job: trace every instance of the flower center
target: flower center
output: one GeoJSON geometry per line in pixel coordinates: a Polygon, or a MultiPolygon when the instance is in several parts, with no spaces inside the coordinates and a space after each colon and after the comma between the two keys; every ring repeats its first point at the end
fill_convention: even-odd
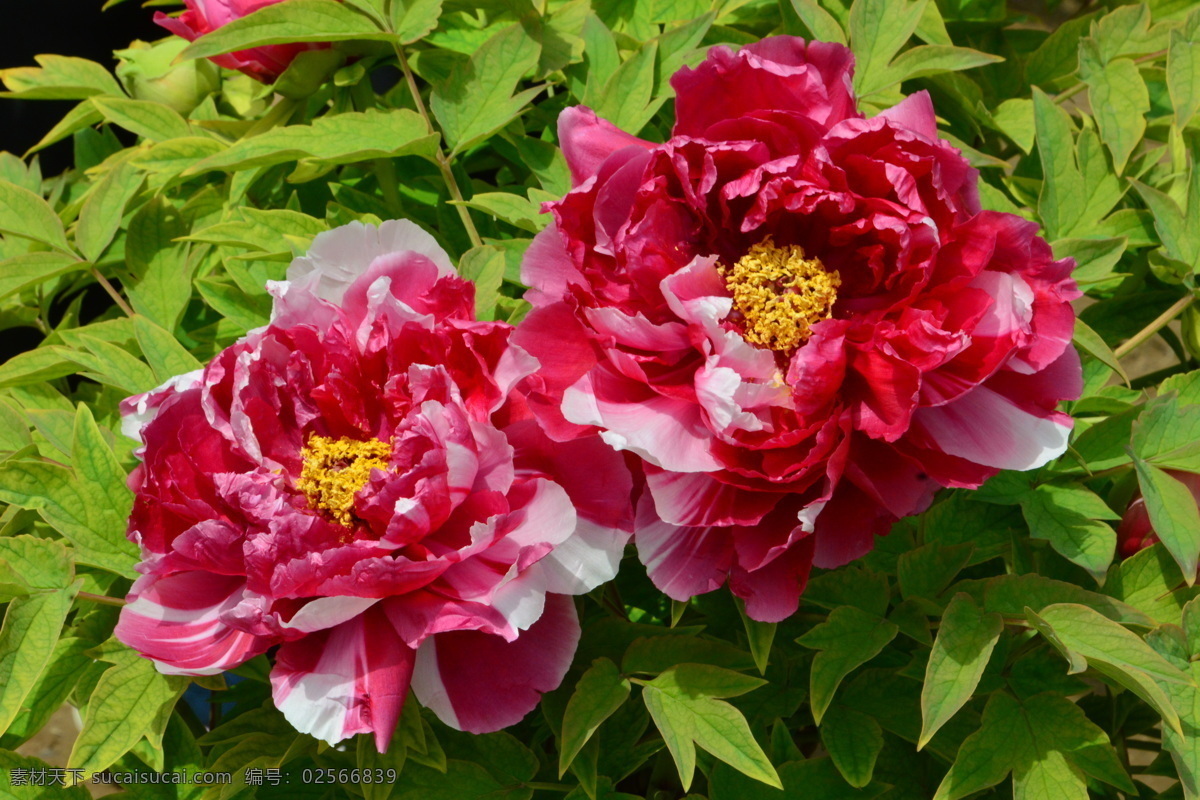
{"type": "Polygon", "coordinates": [[[786,353],[795,350],[810,338],[812,325],[821,320],[830,318],[841,281],[838,271],[827,272],[819,259],[805,257],[801,246],[777,247],[770,236],[753,247],[730,268],[722,266],[720,270],[733,297],[733,308],[744,320],[743,336],[750,344],[786,353]]]}
{"type": "Polygon", "coordinates": [[[349,528],[355,518],[353,507],[355,495],[367,485],[373,469],[387,470],[392,447],[389,443],[377,440],[360,441],[348,438],[337,439],[313,435],[301,452],[303,462],[301,474],[295,486],[307,496],[311,508],[326,512],[337,522],[349,528]]]}

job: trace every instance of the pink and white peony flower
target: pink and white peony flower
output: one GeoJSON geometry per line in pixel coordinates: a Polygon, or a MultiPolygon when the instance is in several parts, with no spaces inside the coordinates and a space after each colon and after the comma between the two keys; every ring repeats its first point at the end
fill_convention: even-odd
{"type": "Polygon", "coordinates": [[[115,633],[151,659],[164,674],[217,674],[278,645],[271,679],[275,703],[297,729],[332,743],[368,731],[385,750],[409,689],[447,724],[471,732],[492,731],[519,721],[567,672],[580,633],[572,596],[612,578],[632,527],[631,478],[620,457],[593,436],[558,445],[548,440],[513,389],[538,363],[510,341],[511,325],[474,320],[473,285],[457,277],[445,253],[413,223],[392,220],[377,228],[356,223],[319,235],[307,256],[293,261],[286,280],[269,286],[275,298],[272,322],[222,352],[208,366],[124,403],[128,431],[141,441],[141,464],[129,480],[137,494],[128,533],[142,548],[144,561],[115,633]]]}
{"type": "Polygon", "coordinates": [[[654,583],[680,601],[728,582],[755,619],[776,621],[794,612],[812,564],[832,568],[861,556],[898,518],[923,511],[939,487],[976,487],[1000,469],[1034,469],[1064,452],[1072,422],[1056,405],[1081,391],[1080,363],[1072,346],[1074,286],[1070,260],[1055,261],[1035,225],[1012,215],[979,210],[976,173],[957,150],[939,139],[931,100],[923,91],[871,120],[858,113],[851,87],[852,54],[840,45],[777,36],[734,51],[717,46],[700,66],[674,75],[677,122],[670,140],[657,145],[620,130],[582,106],[561,114],[558,132],[575,188],[548,208],[555,220],[531,245],[522,268],[534,308],[514,338],[543,364],[531,383],[530,405],[557,440],[598,432],[612,446],[640,457],[647,487],[639,502],[635,543],[654,583]]]}

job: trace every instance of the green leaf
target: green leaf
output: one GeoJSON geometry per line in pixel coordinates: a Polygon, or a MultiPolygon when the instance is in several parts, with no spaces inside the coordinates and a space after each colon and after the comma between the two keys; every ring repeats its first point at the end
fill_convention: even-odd
{"type": "Polygon", "coordinates": [[[720,667],[706,664],[683,663],[673,666],[645,685],[651,685],[674,696],[685,697],[703,697],[726,698],[740,696],[763,686],[767,683],[765,680],[720,667]]]}
{"type": "Polygon", "coordinates": [[[1159,467],[1189,471],[1200,471],[1200,404],[1183,402],[1178,397],[1161,394],[1146,405],[1142,413],[1132,427],[1132,445],[1135,455],[1159,467]]]}
{"type": "Polygon", "coordinates": [[[926,0],[858,0],[851,7],[849,19],[849,39],[856,61],[854,80],[856,92],[862,97],[888,84],[888,66],[892,58],[911,37],[922,17],[926,0]]]}
{"type": "Polygon", "coordinates": [[[1195,498],[1188,487],[1165,471],[1139,458],[1135,462],[1139,486],[1143,495],[1152,528],[1179,565],[1184,578],[1189,586],[1194,583],[1200,554],[1200,513],[1195,498]]]}
{"type": "Polygon", "coordinates": [[[1162,717],[1165,724],[1178,732],[1180,728],[1179,717],[1158,682],[1188,683],[1191,679],[1182,673],[1137,636],[1120,625],[1087,607],[1073,604],[1056,604],[1043,609],[1040,615],[1028,610],[1027,615],[1031,622],[1071,663],[1070,673],[1075,674],[1090,666],[1131,691],[1153,707],[1162,717]]]}
{"type": "Polygon", "coordinates": [[[1057,87],[1057,83],[1077,71],[1079,44],[1082,37],[1087,35],[1091,22],[1096,18],[1097,14],[1089,14],[1068,20],[1054,29],[1049,36],[1038,47],[1030,57],[1026,67],[1026,74],[1029,82],[1051,92],[1057,87]]]}
{"type": "MultiPolygon", "coordinates": [[[[1129,625],[1152,627],[1154,622],[1138,609],[1121,601],[1127,598],[1121,595],[1114,595],[1117,599],[1086,590],[1076,585],[1034,574],[997,576],[983,582],[983,606],[986,611],[998,613],[1005,616],[1023,616],[1026,606],[1038,612],[1048,606],[1061,603],[1072,603],[1086,606],[1114,621],[1129,625]]],[[[1111,577],[1106,583],[1106,589],[1112,590],[1111,577]]],[[[961,582],[957,585],[962,588],[966,582],[961,582]]]]}
{"type": "Polygon", "coordinates": [[[835,704],[829,710],[820,726],[821,740],[835,765],[848,784],[855,788],[862,788],[871,783],[877,759],[884,743],[881,726],[873,717],[835,704]]]}
{"type": "Polygon", "coordinates": [[[183,313],[192,294],[191,279],[192,275],[187,260],[187,245],[173,241],[187,233],[187,227],[179,211],[160,196],[155,196],[132,216],[125,240],[125,252],[127,264],[137,277],[127,291],[130,302],[135,311],[153,321],[164,329],[172,330],[183,313]]]}
{"type": "Polygon", "coordinates": [[[473,282],[475,289],[475,308],[477,318],[490,321],[496,319],[496,305],[505,271],[504,251],[496,245],[484,245],[472,249],[463,255],[459,269],[463,277],[473,282]]]}
{"type": "Polygon", "coordinates": [[[432,156],[436,148],[436,135],[430,134],[424,120],[415,112],[408,109],[372,110],[364,112],[351,112],[317,118],[309,125],[294,125],[276,128],[256,136],[240,140],[227,149],[203,159],[186,170],[186,174],[192,175],[214,170],[237,171],[302,160],[322,165],[335,165],[408,155],[432,156]]]}
{"type": "Polygon", "coordinates": [[[392,0],[390,7],[390,25],[400,43],[409,44],[422,39],[436,28],[442,11],[442,0],[392,0]]]}
{"type": "Polygon", "coordinates": [[[0,537],[0,564],[10,570],[23,586],[32,591],[51,591],[69,587],[76,576],[69,549],[59,540],[38,538],[30,535],[0,537]]]}
{"type": "Polygon", "coordinates": [[[980,729],[964,741],[951,768],[939,786],[933,800],[957,800],[996,785],[1011,771],[1013,776],[1013,795],[1015,800],[1087,800],[1086,774],[1129,792],[1136,791],[1123,769],[1105,733],[1091,722],[1078,707],[1066,699],[1050,693],[1039,694],[1020,702],[1005,693],[996,693],[988,702],[980,729]]]}
{"type": "Polygon", "coordinates": [[[833,610],[849,604],[875,616],[884,616],[889,603],[890,591],[888,576],[884,573],[853,566],[827,572],[811,579],[805,592],[805,601],[833,610]]]}
{"type": "Polygon", "coordinates": [[[643,700],[674,759],[685,790],[690,787],[695,767],[695,746],[698,745],[716,758],[754,779],[782,789],[778,775],[752,734],[744,716],[735,707],[717,698],[735,696],[766,682],[717,668],[685,664],[666,672],[643,686],[643,700]]]}
{"type": "Polygon", "coordinates": [[[736,604],[741,617],[755,665],[761,675],[766,675],[771,650],[777,627],[777,623],[762,622],[752,618],[746,613],[744,603],[739,599],[736,604]]]}
{"type": "Polygon", "coordinates": [[[1148,91],[1135,63],[1129,58],[1120,58],[1104,64],[1086,41],[1080,50],[1080,75],[1089,86],[1089,98],[1103,142],[1109,147],[1117,174],[1122,174],[1130,157],[1146,130],[1145,114],[1151,109],[1148,91]]]}
{"type": "Polygon", "coordinates": [[[1166,80],[1174,112],[1175,125],[1180,129],[1186,127],[1200,109],[1200,43],[1188,40],[1178,31],[1173,31],[1171,35],[1166,67],[1166,80]]]}
{"type": "Polygon", "coordinates": [[[1200,592],[1200,587],[1178,589],[1183,582],[1183,577],[1175,560],[1162,544],[1155,544],[1138,552],[1114,565],[1111,569],[1105,583],[1105,592],[1136,608],[1146,617],[1146,623],[1135,623],[1125,620],[1125,624],[1143,624],[1146,628],[1158,624],[1181,624],[1183,607],[1200,592]]]}
{"type": "Polygon", "coordinates": [[[127,577],[135,577],[134,565],[138,562],[137,549],[123,536],[124,518],[118,528],[113,526],[112,519],[115,514],[100,507],[102,493],[76,479],[71,470],[41,461],[17,460],[0,463],[0,501],[38,511],[45,521],[73,543],[76,562],[102,568],[127,577]]]}
{"type": "Polygon", "coordinates": [[[1046,228],[1048,238],[1052,240],[1062,238],[1074,228],[1080,219],[1086,198],[1082,176],[1075,162],[1074,145],[1069,115],[1036,87],[1033,94],[1036,140],[1044,176],[1038,206],[1038,212],[1046,228]]]}
{"type": "Polygon", "coordinates": [[[1116,534],[1113,528],[1099,520],[1120,518],[1097,495],[1080,485],[1041,484],[1021,498],[1021,507],[1033,537],[1048,540],[1057,552],[1090,572],[1098,581],[1102,580],[1115,553],[1116,534]]]}
{"type": "Polygon", "coordinates": [[[290,262],[296,252],[306,251],[314,237],[328,228],[324,221],[299,212],[283,209],[267,210],[248,208],[241,208],[233,211],[230,218],[199,230],[184,238],[189,241],[204,242],[240,248],[250,251],[242,256],[243,259],[268,259],[290,262]]]}
{"type": "Polygon", "coordinates": [[[454,71],[447,80],[435,86],[430,101],[430,108],[437,119],[453,156],[504,127],[515,118],[541,89],[532,88],[513,94],[520,79],[536,65],[540,54],[540,45],[519,25],[512,25],[500,31],[488,39],[471,57],[469,63],[454,71]]]}
{"type": "Polygon", "coordinates": [[[85,370],[83,374],[105,384],[117,387],[128,394],[136,394],[153,388],[156,384],[152,371],[141,361],[124,349],[113,344],[85,335],[78,335],[79,342],[86,347],[88,351],[76,350],[68,351],[67,357],[85,370]]]}
{"type": "Polygon", "coordinates": [[[15,256],[0,262],[0,300],[6,299],[27,289],[35,287],[65,274],[86,269],[89,265],[73,256],[52,252],[35,252],[15,256]]]}
{"type": "Polygon", "coordinates": [[[917,748],[922,749],[933,736],[973,695],[1003,630],[1003,619],[997,614],[984,612],[965,593],[958,593],[946,609],[928,661],[921,696],[922,729],[917,748]]]}
{"type": "Polygon", "coordinates": [[[113,656],[114,662],[103,674],[89,698],[82,728],[72,748],[68,761],[71,767],[91,772],[107,769],[132,748],[146,735],[161,737],[175,704],[190,681],[184,677],[163,675],[156,670],[152,662],[131,651],[126,650],[113,656]]]}
{"type": "Polygon", "coordinates": [[[137,548],[124,536],[127,519],[132,505],[132,496],[125,484],[126,475],[96,425],[87,404],[80,404],[75,417],[72,447],[73,470],[41,461],[9,460],[0,465],[0,500],[38,511],[47,522],[73,543],[76,561],[131,577],[135,575],[133,567],[137,562],[137,548]]]}
{"type": "Polygon", "coordinates": [[[406,764],[399,788],[393,795],[393,800],[480,800],[495,798],[518,800],[529,797],[530,793],[522,793],[501,782],[481,765],[463,760],[448,760],[444,772],[418,763],[412,763],[412,755],[410,751],[410,763],[406,764]]]}
{"type": "Polygon", "coordinates": [[[333,0],[289,0],[286,6],[272,5],[264,6],[247,15],[230,21],[195,41],[184,50],[179,58],[186,59],[205,57],[272,44],[299,42],[331,42],[353,40],[390,41],[393,35],[380,29],[369,17],[333,0]]]}
{"type": "Polygon", "coordinates": [[[172,377],[194,371],[202,367],[201,363],[184,348],[170,333],[147,318],[136,314],[133,318],[133,325],[138,344],[159,381],[165,381],[172,377]]]}
{"type": "Polygon", "coordinates": [[[63,589],[16,598],[9,602],[0,631],[0,673],[7,677],[0,685],[0,733],[7,730],[21,709],[26,697],[34,687],[53,655],[65,620],[74,600],[77,586],[69,590],[63,589]]]}
{"type": "Polygon", "coordinates": [[[792,7],[801,20],[817,40],[837,43],[845,45],[848,41],[845,32],[835,18],[828,12],[815,0],[790,0],[792,7]]]}
{"type": "Polygon", "coordinates": [[[62,221],[46,201],[37,194],[4,180],[0,180],[0,232],[38,241],[66,254],[73,254],[67,242],[62,221]]]}
{"type": "Polygon", "coordinates": [[[103,117],[90,101],[85,100],[71,110],[32,147],[27,151],[27,155],[37,152],[80,131],[94,126],[103,121],[103,117]]]}
{"type": "Polygon", "coordinates": [[[984,710],[980,728],[963,742],[954,762],[938,787],[934,800],[957,800],[1000,783],[1012,770],[1017,757],[1029,745],[1025,744],[1027,732],[1021,727],[1019,703],[1009,695],[997,692],[989,700],[984,710]]]}
{"type": "Polygon", "coordinates": [[[752,657],[742,649],[719,640],[689,636],[649,636],[633,640],[625,651],[621,664],[622,671],[626,673],[658,674],[682,663],[705,664],[732,670],[750,669],[754,664],[752,657]]]}
{"type": "MultiPolygon", "coordinates": [[[[1200,691],[1194,686],[1183,686],[1168,683],[1163,686],[1171,697],[1172,704],[1181,713],[1182,733],[1163,728],[1163,749],[1169,753],[1174,763],[1184,796],[1188,800],[1200,797],[1200,691]]],[[[1200,664],[1190,663],[1187,667],[1193,681],[1200,681],[1200,664]]]]}
{"type": "Polygon", "coordinates": [[[206,158],[223,152],[227,148],[218,140],[192,136],[184,138],[171,140],[154,145],[140,154],[134,156],[131,160],[139,169],[160,175],[174,177],[206,158]]]}
{"type": "Polygon", "coordinates": [[[249,296],[239,287],[228,282],[203,278],[195,280],[194,285],[206,303],[231,323],[246,332],[266,324],[269,320],[270,304],[264,295],[249,296]]]}
{"type": "Polygon", "coordinates": [[[1032,152],[1035,136],[1035,129],[1033,105],[1031,100],[1024,98],[1010,98],[999,105],[993,113],[993,118],[999,128],[1026,153],[1032,152]]]}
{"type": "Polygon", "coordinates": [[[655,65],[659,42],[653,40],[648,42],[613,73],[597,96],[595,110],[598,116],[608,120],[622,129],[635,133],[639,132],[653,116],[662,102],[653,102],[653,92],[655,81],[655,65]]]}
{"type": "Polygon", "coordinates": [[[46,346],[23,352],[13,356],[0,365],[0,387],[23,386],[70,375],[77,371],[77,367],[68,357],[70,350],[64,347],[46,346]]]}
{"type": "MultiPolygon", "coordinates": [[[[1077,317],[1074,330],[1073,342],[1079,348],[1103,363],[1116,373],[1128,386],[1129,378],[1117,357],[1100,336],[1094,330],[1077,317]]],[[[1124,251],[1124,240],[1117,240],[1122,242],[1121,251],[1124,251]]],[[[1078,275],[1078,269],[1074,273],[1078,275]]]]}
{"type": "MultiPolygon", "coordinates": [[[[8,800],[89,800],[92,796],[87,786],[82,783],[67,787],[51,787],[48,780],[45,785],[38,786],[31,778],[28,782],[18,784],[11,776],[6,789],[8,800]]],[[[25,775],[52,775],[56,768],[49,765],[44,761],[4,750],[0,750],[0,773],[15,777],[17,770],[26,770],[25,775]]]]}
{"type": "Polygon", "coordinates": [[[58,641],[51,656],[31,690],[27,694],[22,704],[22,711],[7,729],[7,735],[22,741],[36,734],[63,705],[78,682],[83,670],[93,663],[93,659],[84,653],[95,644],[86,639],[66,635],[58,641]]]}
{"type": "Polygon", "coordinates": [[[623,676],[612,661],[606,658],[595,659],[590,668],[581,676],[567,705],[563,720],[559,761],[560,779],[580,751],[603,722],[611,716],[627,700],[631,689],[629,681],[623,676]]]}
{"type": "Polygon", "coordinates": [[[813,660],[810,677],[811,710],[818,725],[842,680],[853,670],[876,656],[898,634],[898,628],[891,622],[852,606],[836,608],[824,623],[819,624],[797,640],[803,646],[820,651],[813,660]]]}
{"type": "Polygon", "coordinates": [[[191,127],[185,119],[169,107],[161,103],[117,97],[96,97],[91,100],[92,105],[109,121],[137,135],[154,142],[158,142],[190,136],[192,132],[191,127]]]}
{"type": "Polygon", "coordinates": [[[1200,232],[1196,231],[1194,226],[1189,224],[1182,209],[1170,196],[1154,188],[1137,181],[1131,181],[1153,216],[1154,228],[1158,235],[1165,253],[1170,257],[1193,267],[1200,262],[1200,232]]]}
{"type": "Polygon", "coordinates": [[[508,192],[483,192],[474,195],[462,203],[526,231],[537,233],[549,224],[549,219],[541,215],[539,205],[526,197],[508,192]]]}
{"type": "Polygon", "coordinates": [[[5,96],[22,99],[79,100],[99,95],[123,96],[121,87],[109,72],[101,65],[85,59],[58,55],[39,55],[34,58],[40,67],[22,67],[0,70],[0,79],[9,91],[5,96]]]}
{"type": "Polygon", "coordinates": [[[904,553],[900,556],[897,566],[897,577],[902,597],[907,598],[918,597],[933,600],[939,596],[969,561],[974,548],[972,543],[947,546],[935,544],[928,544],[904,553]]]}
{"type": "Polygon", "coordinates": [[[967,48],[948,45],[931,44],[918,46],[905,51],[894,59],[880,78],[875,90],[909,80],[948,72],[961,71],[1003,61],[1002,57],[967,48]]]}
{"type": "Polygon", "coordinates": [[[78,249],[89,261],[97,262],[119,229],[127,204],[140,189],[145,180],[127,162],[123,162],[109,171],[88,195],[83,205],[75,232],[75,239],[78,249]]]}

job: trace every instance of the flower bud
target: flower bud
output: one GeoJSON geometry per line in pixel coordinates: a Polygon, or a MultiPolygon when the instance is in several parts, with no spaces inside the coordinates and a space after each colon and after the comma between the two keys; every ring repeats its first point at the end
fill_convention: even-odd
{"type": "MultiPolygon", "coordinates": [[[[1128,558],[1145,548],[1151,546],[1160,540],[1152,525],[1144,497],[1139,493],[1134,495],[1125,512],[1117,531],[1118,545],[1118,552],[1121,558],[1128,558]]],[[[1165,470],[1169,475],[1183,483],[1191,492],[1198,505],[1200,505],[1200,474],[1175,470],[1165,470]]]]}
{"type": "Polygon", "coordinates": [[[147,43],[136,39],[129,48],[115,52],[119,60],[115,73],[126,90],[133,98],[163,104],[184,115],[188,114],[209,94],[219,87],[219,74],[215,66],[206,60],[175,61],[188,42],[175,36],[155,43],[147,43]]]}

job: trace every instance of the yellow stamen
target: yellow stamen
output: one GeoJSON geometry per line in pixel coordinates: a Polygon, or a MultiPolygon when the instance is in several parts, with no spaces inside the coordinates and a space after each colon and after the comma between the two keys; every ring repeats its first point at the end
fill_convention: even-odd
{"type": "Polygon", "coordinates": [[[353,507],[355,496],[367,485],[373,469],[387,470],[391,444],[377,440],[360,441],[347,438],[337,439],[313,435],[301,453],[303,463],[300,477],[296,482],[297,488],[306,495],[312,508],[326,512],[338,523],[350,528],[355,518],[353,507]]]}
{"type": "Polygon", "coordinates": [[[817,258],[805,258],[802,247],[795,245],[777,247],[770,236],[748,251],[732,268],[721,267],[721,272],[733,297],[733,309],[744,318],[744,339],[754,345],[786,353],[794,350],[810,338],[812,325],[821,320],[830,318],[841,282],[839,272],[827,271],[817,258]]]}

